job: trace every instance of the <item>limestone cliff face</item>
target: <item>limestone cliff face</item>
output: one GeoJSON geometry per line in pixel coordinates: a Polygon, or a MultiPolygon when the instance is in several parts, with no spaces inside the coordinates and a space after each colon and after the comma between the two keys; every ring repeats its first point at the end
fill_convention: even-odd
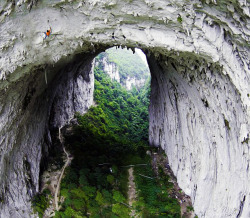
{"type": "Polygon", "coordinates": [[[71,59],[71,63],[62,68],[60,64],[52,66],[45,66],[31,70],[33,75],[28,75],[16,82],[10,85],[6,91],[1,90],[1,125],[1,200],[1,204],[0,217],[31,217],[32,212],[30,200],[33,195],[39,191],[39,181],[40,167],[46,164],[46,158],[52,144],[50,131],[57,129],[71,119],[75,112],[85,113],[88,107],[92,104],[93,98],[93,89],[94,81],[92,67],[92,62],[93,56],[82,54],[76,56],[71,59]]]}
{"type": "Polygon", "coordinates": [[[57,87],[57,91],[53,103],[51,110],[50,128],[57,128],[64,125],[71,120],[74,116],[75,112],[78,112],[82,114],[86,112],[90,107],[93,103],[94,79],[94,75],[93,68],[94,64],[89,63],[87,64],[81,60],[79,64],[75,62],[69,66],[65,69],[63,69],[63,77],[61,82],[57,87]]]}
{"type": "Polygon", "coordinates": [[[119,67],[117,64],[109,60],[109,57],[107,53],[103,53],[103,56],[99,59],[95,61],[95,65],[98,67],[102,68],[105,73],[108,74],[112,81],[113,80],[114,80],[118,82],[124,87],[128,90],[131,90],[133,86],[140,88],[146,83],[146,79],[145,78],[141,78],[139,79],[134,76],[130,77],[128,74],[126,78],[122,78],[124,77],[120,76],[119,67]]]}
{"type": "Polygon", "coordinates": [[[146,80],[147,79],[142,79],[138,80],[137,78],[133,77],[130,77],[126,78],[125,82],[125,86],[127,90],[131,90],[133,86],[137,87],[141,87],[145,84],[146,80]]]}
{"type": "Polygon", "coordinates": [[[122,1],[110,0],[60,1],[52,0],[20,1],[5,1],[0,2],[1,19],[0,30],[0,182],[0,217],[30,217],[30,199],[39,189],[39,175],[41,162],[47,154],[51,145],[50,130],[64,124],[78,108],[85,110],[91,103],[90,84],[91,62],[96,54],[106,48],[116,45],[141,48],[147,53],[152,76],[152,90],[150,112],[150,144],[163,147],[169,157],[170,163],[180,185],[186,193],[191,196],[196,214],[200,217],[250,217],[250,182],[249,167],[250,153],[249,148],[250,96],[250,51],[249,47],[250,25],[249,2],[244,0],[230,2],[221,0],[211,1],[158,0],[152,1],[144,0],[122,1]],[[52,26],[52,35],[43,42],[43,32],[52,26]],[[76,92],[84,92],[84,98],[76,92]]]}
{"type": "Polygon", "coordinates": [[[216,65],[204,66],[202,62],[191,58],[187,61],[192,64],[188,67],[178,60],[170,59],[164,62],[159,59],[157,61],[153,58],[149,58],[152,71],[156,73],[152,75],[152,88],[150,112],[150,143],[157,146],[161,146],[165,150],[168,155],[171,167],[178,180],[179,184],[192,199],[196,211],[199,210],[199,217],[237,217],[237,215],[242,213],[242,217],[249,217],[249,204],[248,199],[249,187],[243,178],[248,178],[248,143],[244,142],[244,137],[240,137],[243,131],[247,139],[247,117],[244,113],[244,107],[237,105],[240,100],[240,95],[236,92],[228,77],[222,74],[220,69],[216,65]]]}
{"type": "Polygon", "coordinates": [[[120,83],[120,77],[118,67],[115,63],[111,62],[110,63],[107,56],[105,56],[99,61],[101,62],[97,61],[95,62],[97,66],[98,66],[102,67],[104,72],[109,75],[109,77],[112,79],[110,80],[114,80],[120,83]]]}

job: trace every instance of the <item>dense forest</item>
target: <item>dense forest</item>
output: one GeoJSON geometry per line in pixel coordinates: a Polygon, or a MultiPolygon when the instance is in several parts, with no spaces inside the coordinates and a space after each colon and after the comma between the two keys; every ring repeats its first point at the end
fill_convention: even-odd
{"type": "MultiPolygon", "coordinates": [[[[155,150],[148,146],[148,112],[150,89],[150,80],[148,80],[143,88],[139,90],[134,88],[129,92],[117,82],[113,81],[104,73],[102,68],[95,67],[95,88],[94,95],[95,105],[84,115],[77,113],[76,116],[78,124],[70,127],[70,131],[65,130],[64,136],[67,150],[71,153],[74,158],[71,164],[66,170],[65,176],[62,181],[60,195],[65,197],[60,210],[56,212],[55,217],[105,217],[109,218],[122,217],[131,217],[132,212],[137,217],[168,217],[174,218],[180,217],[180,206],[177,199],[170,197],[169,192],[173,185],[169,180],[169,176],[165,175],[159,166],[159,175],[156,176],[151,165],[151,157],[145,153],[150,150],[155,150]],[[128,170],[131,165],[134,165],[134,175],[136,187],[136,200],[131,207],[128,201],[128,170]]],[[[34,205],[41,217],[44,209],[36,207],[36,202],[34,205]]],[[[44,203],[46,203],[46,194],[42,195],[44,203]]]]}

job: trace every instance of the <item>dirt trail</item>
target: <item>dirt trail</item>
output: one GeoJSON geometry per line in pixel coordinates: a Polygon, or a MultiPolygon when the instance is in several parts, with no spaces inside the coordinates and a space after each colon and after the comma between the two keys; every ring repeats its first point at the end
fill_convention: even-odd
{"type": "MultiPolygon", "coordinates": [[[[132,207],[133,202],[136,200],[136,189],[134,179],[134,172],[133,174],[134,170],[133,167],[130,167],[128,171],[129,173],[129,178],[128,189],[128,193],[129,205],[132,207]]],[[[133,209],[132,208],[130,216],[133,217],[135,217],[135,210],[133,209]]]]}
{"type": "Polygon", "coordinates": [[[67,159],[63,167],[57,184],[55,193],[54,198],[55,206],[55,210],[58,211],[60,209],[58,205],[59,198],[58,193],[60,189],[60,186],[62,178],[64,174],[65,168],[71,163],[72,157],[70,157],[70,155],[65,149],[64,145],[64,141],[63,137],[61,133],[61,126],[59,129],[59,139],[63,147],[63,150],[66,155],[67,159]]]}

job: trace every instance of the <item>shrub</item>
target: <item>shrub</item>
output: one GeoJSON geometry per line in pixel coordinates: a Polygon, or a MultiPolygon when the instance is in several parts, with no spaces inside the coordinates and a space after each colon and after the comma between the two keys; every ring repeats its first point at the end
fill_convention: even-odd
{"type": "Polygon", "coordinates": [[[177,21],[180,23],[182,23],[182,17],[180,15],[177,17],[177,21]]]}
{"type": "Polygon", "coordinates": [[[229,121],[226,119],[224,119],[224,122],[227,129],[230,130],[229,121]]]}
{"type": "Polygon", "coordinates": [[[50,197],[48,193],[48,190],[44,190],[46,191],[42,193],[39,193],[33,197],[32,204],[33,209],[34,213],[38,213],[39,218],[42,218],[46,209],[49,207],[49,199],[50,197]]]}

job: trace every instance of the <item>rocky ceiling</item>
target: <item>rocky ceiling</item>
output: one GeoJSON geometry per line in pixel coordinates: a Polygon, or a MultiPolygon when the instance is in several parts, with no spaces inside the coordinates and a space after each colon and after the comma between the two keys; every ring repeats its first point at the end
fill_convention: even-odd
{"type": "Polygon", "coordinates": [[[200,217],[249,217],[250,209],[249,143],[250,121],[249,99],[250,65],[249,57],[250,15],[248,0],[192,0],[121,0],[32,0],[28,1],[20,0],[13,1],[3,0],[0,4],[0,126],[0,191],[1,217],[31,217],[30,199],[39,189],[39,173],[51,145],[50,131],[63,125],[71,119],[75,111],[85,112],[93,102],[93,78],[92,61],[96,54],[111,46],[124,46],[132,48],[141,48],[146,53],[152,76],[151,93],[149,140],[152,145],[160,146],[166,151],[172,168],[182,189],[191,196],[196,214],[200,217]],[[44,41],[43,34],[51,26],[52,34],[44,41]]]}

